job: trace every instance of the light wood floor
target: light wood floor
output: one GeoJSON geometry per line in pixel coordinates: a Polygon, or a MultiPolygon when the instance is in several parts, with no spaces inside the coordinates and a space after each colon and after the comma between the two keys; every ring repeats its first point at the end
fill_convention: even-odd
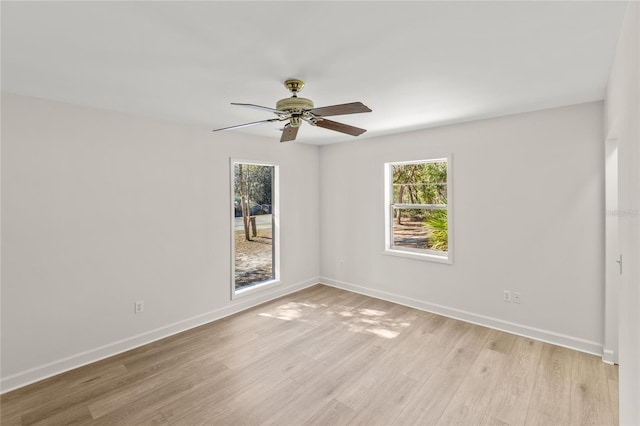
{"type": "Polygon", "coordinates": [[[194,425],[255,424],[280,425],[325,424],[401,425],[460,424],[522,425],[617,424],[617,367],[604,364],[598,357],[443,317],[344,291],[319,285],[241,313],[3,395],[0,400],[2,426],[41,424],[194,425]]]}

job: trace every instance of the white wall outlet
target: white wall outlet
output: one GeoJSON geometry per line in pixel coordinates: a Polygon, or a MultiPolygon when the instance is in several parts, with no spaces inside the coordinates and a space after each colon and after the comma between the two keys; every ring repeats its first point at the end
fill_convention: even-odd
{"type": "Polygon", "coordinates": [[[521,296],[519,292],[517,292],[513,291],[511,297],[512,295],[512,299],[513,303],[520,304],[520,296],[521,296]]]}
{"type": "Polygon", "coordinates": [[[510,303],[512,300],[512,296],[511,291],[508,290],[504,290],[503,296],[503,300],[510,303]]]}
{"type": "Polygon", "coordinates": [[[142,313],[144,310],[144,301],[140,301],[142,300],[138,301],[135,301],[134,304],[134,313],[137,314],[142,313]]]}
{"type": "Polygon", "coordinates": [[[345,264],[344,260],[340,260],[339,262],[339,266],[342,270],[344,267],[344,262],[345,264]]]}

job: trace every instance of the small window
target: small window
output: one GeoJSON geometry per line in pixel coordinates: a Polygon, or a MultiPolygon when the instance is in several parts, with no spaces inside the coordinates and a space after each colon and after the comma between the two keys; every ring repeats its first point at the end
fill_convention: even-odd
{"type": "Polygon", "coordinates": [[[278,166],[271,164],[231,159],[231,187],[232,271],[232,298],[249,293],[258,288],[277,282],[279,278],[279,249],[277,188],[278,190],[278,166]]]}
{"type": "Polygon", "coordinates": [[[386,202],[386,253],[396,255],[440,262],[452,263],[451,194],[451,164],[450,157],[445,158],[415,161],[390,163],[385,164],[386,202]]]}

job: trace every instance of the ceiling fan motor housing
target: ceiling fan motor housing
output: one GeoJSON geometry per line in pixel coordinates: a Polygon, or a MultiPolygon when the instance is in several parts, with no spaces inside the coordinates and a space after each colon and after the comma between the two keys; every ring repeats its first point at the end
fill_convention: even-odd
{"type": "Polygon", "coordinates": [[[296,97],[292,97],[279,100],[276,105],[277,110],[300,114],[305,111],[310,110],[314,108],[314,103],[309,99],[296,97]]]}

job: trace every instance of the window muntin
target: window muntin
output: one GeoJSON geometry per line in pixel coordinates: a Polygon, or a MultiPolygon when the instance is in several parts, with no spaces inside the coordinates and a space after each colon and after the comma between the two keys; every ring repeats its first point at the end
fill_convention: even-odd
{"type": "Polygon", "coordinates": [[[232,297],[240,296],[279,281],[279,275],[278,194],[278,166],[268,163],[231,159],[231,213],[232,297]]]}
{"type": "Polygon", "coordinates": [[[450,174],[451,164],[450,157],[416,161],[389,163],[385,164],[386,194],[386,253],[429,260],[451,263],[451,185],[450,174]]]}

